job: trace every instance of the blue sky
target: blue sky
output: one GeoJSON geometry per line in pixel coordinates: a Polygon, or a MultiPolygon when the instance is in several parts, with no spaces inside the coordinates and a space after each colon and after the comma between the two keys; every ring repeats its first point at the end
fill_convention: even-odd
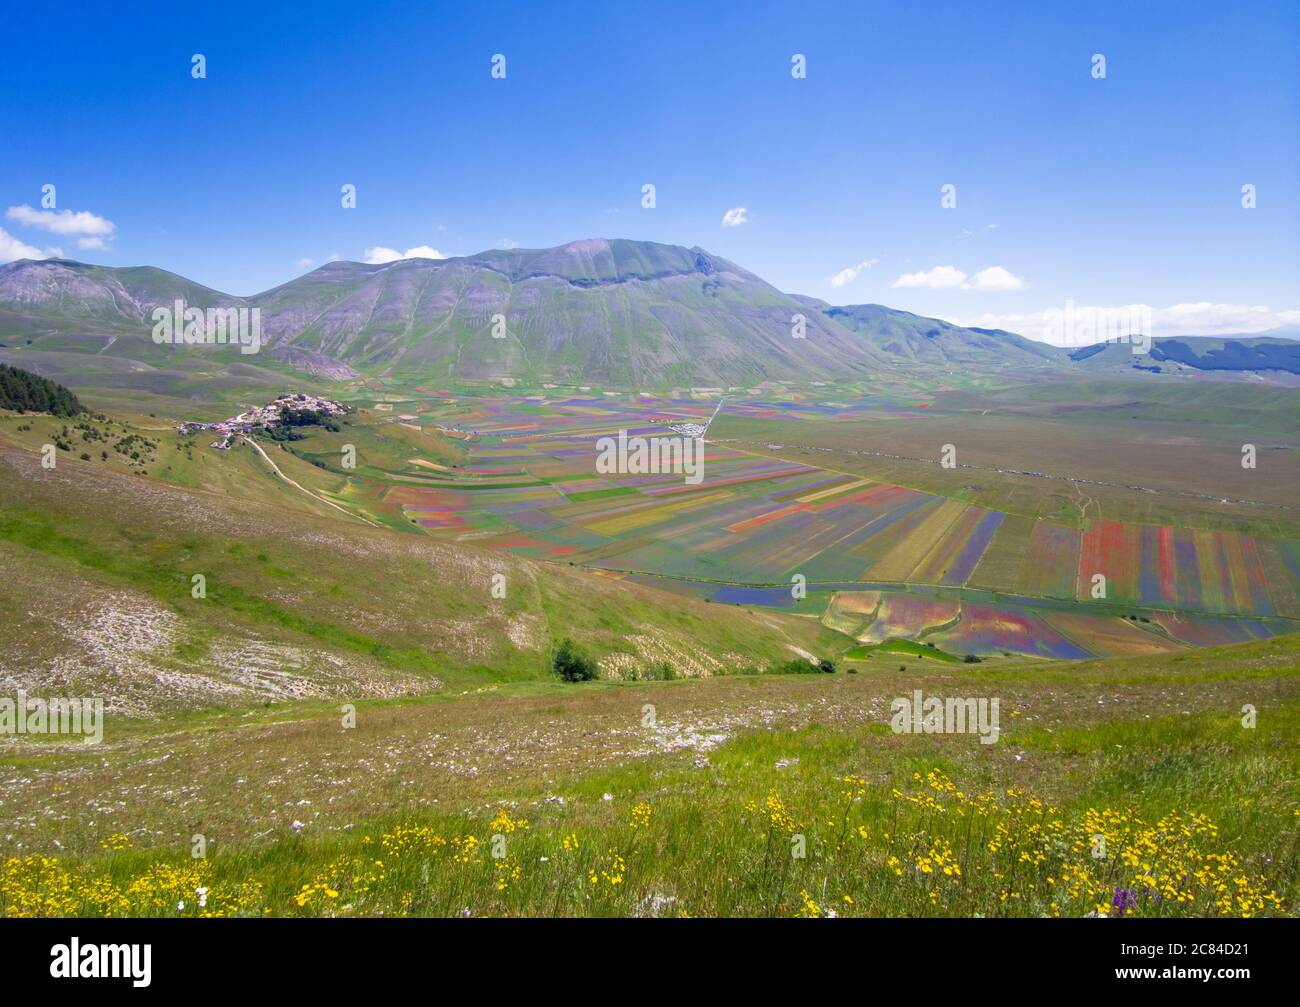
{"type": "Polygon", "coordinates": [[[1152,305],[1165,330],[1242,331],[1300,320],[1300,3],[1127,3],[919,4],[612,3],[314,4],[295,14],[276,5],[227,3],[184,14],[165,7],[67,4],[0,39],[1,259],[32,249],[112,265],[155,264],[230,293],[250,294],[286,281],[333,256],[363,261],[371,248],[468,254],[509,242],[535,248],[596,235],[701,245],[790,290],[841,303],[880,302],[922,313],[1029,330],[1041,311],[1075,305],[1152,305]],[[57,210],[94,215],[54,221],[39,212],[43,184],[57,185],[57,210]],[[343,183],[357,185],[357,209],[339,206],[343,183]],[[807,79],[791,78],[791,54],[807,56],[807,79]],[[191,54],[206,55],[207,79],[191,78],[191,54]],[[506,79],[491,79],[492,54],[506,54],[506,79]],[[641,208],[642,184],[656,185],[657,207],[641,208]],[[1242,208],[1241,185],[1256,185],[1257,208],[1242,208]],[[956,185],[957,207],[940,207],[943,185],[956,185]],[[1106,56],[1106,79],[1091,76],[1093,54],[1106,56]],[[744,223],[723,227],[725,211],[742,206],[744,223]]]}

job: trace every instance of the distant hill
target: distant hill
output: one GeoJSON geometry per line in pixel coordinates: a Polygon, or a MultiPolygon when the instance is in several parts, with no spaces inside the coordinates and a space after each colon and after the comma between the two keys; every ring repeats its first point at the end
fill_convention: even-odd
{"type": "Polygon", "coordinates": [[[195,306],[238,305],[260,308],[270,359],[317,371],[332,363],[355,373],[429,380],[509,378],[526,382],[561,381],[616,385],[734,385],[766,380],[852,380],[877,374],[892,363],[843,326],[816,313],[807,315],[802,338],[796,338],[791,319],[804,311],[800,303],[739,266],[700,249],[638,241],[593,239],[549,249],[515,249],[442,260],[411,259],[380,265],[336,261],[263,294],[237,299],[154,268],[114,269],[59,260],[23,261],[0,267],[0,343],[8,333],[33,338],[37,350],[88,351],[151,361],[174,350],[152,345],[146,320],[152,307],[182,296],[195,306]]]}
{"type": "Polygon", "coordinates": [[[1189,337],[1180,339],[1156,339],[1151,349],[1151,357],[1158,361],[1172,361],[1202,370],[1227,370],[1242,371],[1281,370],[1300,375],[1300,343],[1284,339],[1259,338],[1249,339],[1218,339],[1206,337],[1189,337]]]}
{"type": "Polygon", "coordinates": [[[1272,329],[1249,333],[1229,333],[1216,336],[1205,336],[1196,338],[1213,338],[1227,340],[1271,339],[1278,340],[1300,340],[1300,325],[1284,325],[1272,329]]]}
{"type": "Polygon", "coordinates": [[[1258,371],[1300,373],[1300,343],[1278,335],[1158,340],[1150,355],[1132,355],[1129,345],[1100,345],[1068,351],[1000,329],[965,327],[876,304],[834,306],[820,299],[783,293],[756,275],[700,248],[601,237],[550,248],[498,250],[444,260],[408,259],[382,264],[333,262],[270,290],[244,298],[229,295],[152,266],[116,268],[57,259],[0,264],[0,357],[69,382],[145,388],[183,395],[203,381],[275,384],[277,372],[300,371],[334,380],[364,376],[434,384],[460,380],[500,380],[534,386],[548,382],[613,387],[744,386],[767,380],[844,382],[900,373],[917,379],[958,371],[1007,375],[1204,373],[1231,381],[1258,371]],[[236,347],[188,349],[153,344],[151,312],[180,298],[192,307],[247,307],[261,310],[263,349],[258,355],[241,355],[236,347]]]}
{"type": "Polygon", "coordinates": [[[16,330],[50,334],[114,334],[151,326],[148,313],[155,307],[181,298],[194,307],[237,305],[245,302],[156,267],[111,267],[92,265],[64,259],[21,260],[0,267],[0,334],[16,330]]]}
{"type": "Polygon", "coordinates": [[[1058,348],[999,329],[968,328],[876,304],[832,306],[810,298],[802,298],[805,304],[817,306],[825,316],[864,336],[873,348],[892,357],[932,366],[1037,367],[1067,365],[1067,355],[1058,348]]]}
{"type": "Polygon", "coordinates": [[[517,249],[444,260],[405,260],[381,266],[337,262],[250,300],[267,314],[270,338],[341,360],[362,371],[450,378],[577,381],[621,385],[733,385],[768,379],[843,380],[875,374],[887,363],[840,326],[813,317],[802,340],[793,338],[791,317],[801,310],[797,302],[749,272],[702,249],[622,240],[591,239],[549,249],[517,249]]]}
{"type": "Polygon", "coordinates": [[[1153,340],[1148,354],[1134,354],[1129,343],[1099,343],[1070,351],[1069,356],[1082,370],[1094,372],[1104,371],[1153,370],[1160,372],[1283,372],[1300,375],[1300,343],[1286,338],[1257,336],[1253,337],[1180,337],[1153,340]]]}

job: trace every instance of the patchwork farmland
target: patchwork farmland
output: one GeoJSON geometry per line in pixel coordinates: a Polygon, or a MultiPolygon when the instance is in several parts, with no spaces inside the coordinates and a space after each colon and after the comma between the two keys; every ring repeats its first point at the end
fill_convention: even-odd
{"type": "MultiPolygon", "coordinates": [[[[466,540],[535,560],[570,563],[723,604],[780,607],[835,623],[831,601],[856,594],[880,595],[864,643],[890,636],[920,638],[959,653],[1070,658],[1143,653],[1266,637],[1297,629],[1300,541],[1225,531],[1092,519],[1075,528],[788,458],[731,442],[705,441],[703,479],[694,486],[679,473],[598,474],[597,443],[601,437],[673,435],[675,426],[708,423],[716,398],[534,397],[511,399],[445,398],[412,406],[404,425],[458,438],[468,453],[458,466],[432,463],[415,454],[365,491],[381,514],[435,536],[466,540]],[[795,576],[804,578],[808,596],[797,599],[791,589],[795,576]],[[1104,596],[1092,596],[1095,576],[1105,577],[1104,596]]],[[[755,419],[779,410],[822,425],[859,421],[884,410],[906,418],[923,404],[892,404],[880,399],[774,401],[760,398],[726,403],[726,415],[755,419]]]]}

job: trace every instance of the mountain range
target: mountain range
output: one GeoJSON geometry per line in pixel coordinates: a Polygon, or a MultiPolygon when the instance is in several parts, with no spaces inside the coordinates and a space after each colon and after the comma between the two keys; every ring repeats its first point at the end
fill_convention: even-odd
{"type": "MultiPolygon", "coordinates": [[[[127,360],[132,370],[167,367],[179,351],[152,341],[152,309],[181,300],[193,307],[261,308],[263,357],[240,356],[236,349],[204,348],[219,359],[245,367],[269,362],[335,379],[362,376],[428,381],[508,379],[525,384],[560,382],[629,387],[736,386],[765,380],[848,381],[869,379],[887,371],[920,375],[939,370],[1072,370],[1090,358],[998,329],[968,328],[879,305],[834,306],[818,299],[784,293],[751,272],[701,248],[618,239],[587,239],[552,248],[497,250],[448,259],[407,259],[381,264],[335,261],[264,293],[243,297],[225,294],[156,267],[102,267],[64,259],[24,260],[0,266],[0,354],[17,346],[32,354],[94,353],[103,365],[127,360]]],[[[1172,358],[1192,368],[1216,362],[1176,349],[1172,358]]],[[[1270,366],[1274,352],[1250,356],[1258,366],[1270,366]]],[[[1237,354],[1230,360],[1235,370],[1248,357],[1237,354]]]]}

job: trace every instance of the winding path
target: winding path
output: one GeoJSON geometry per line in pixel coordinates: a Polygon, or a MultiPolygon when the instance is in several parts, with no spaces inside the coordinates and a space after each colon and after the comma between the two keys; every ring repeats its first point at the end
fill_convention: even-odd
{"type": "Polygon", "coordinates": [[[378,523],[363,515],[352,512],[328,499],[306,488],[285,474],[258,444],[252,439],[245,435],[241,434],[240,439],[254,448],[257,452],[266,462],[277,476],[292,486],[316,500],[336,509],[348,516],[362,520],[375,527],[381,527],[378,523]]]}

